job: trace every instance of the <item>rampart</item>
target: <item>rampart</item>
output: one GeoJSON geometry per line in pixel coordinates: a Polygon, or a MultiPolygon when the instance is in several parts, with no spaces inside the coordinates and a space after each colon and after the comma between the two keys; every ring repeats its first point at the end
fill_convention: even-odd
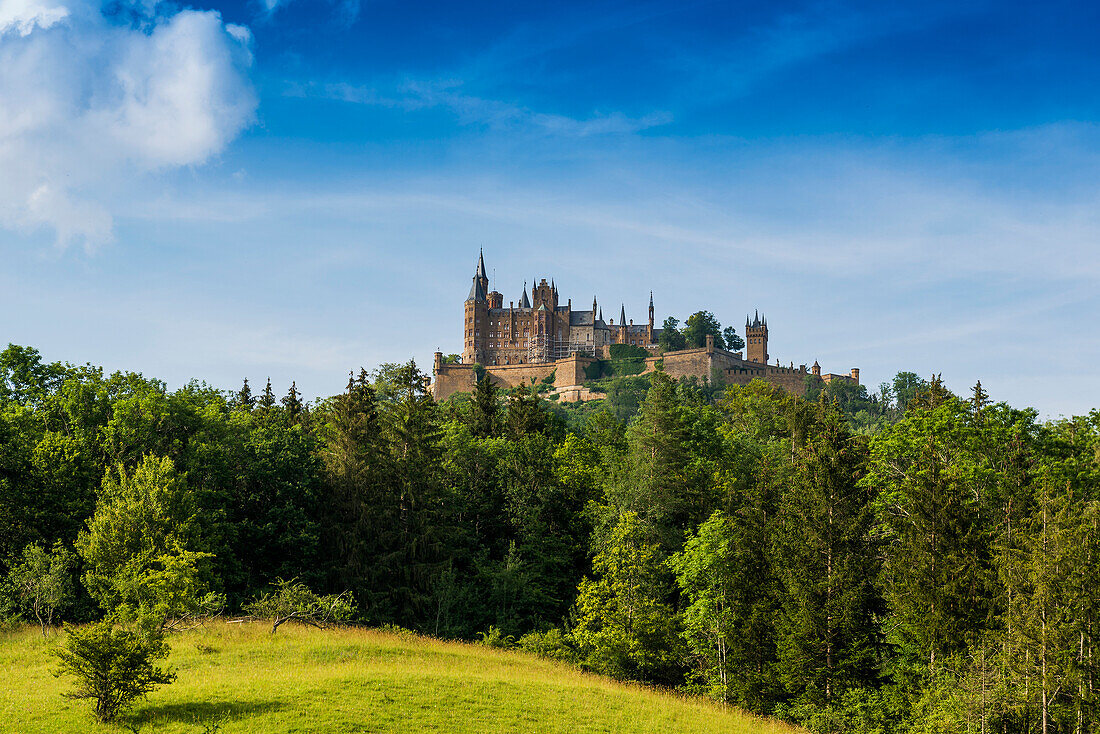
{"type": "MultiPolygon", "coordinates": [[[[554,386],[580,386],[585,380],[585,367],[595,361],[592,357],[574,354],[555,362],[484,366],[485,371],[494,385],[505,388],[542,381],[554,374],[554,386]]],[[[436,400],[443,400],[458,392],[473,392],[476,383],[474,364],[443,364],[442,354],[438,351],[435,355],[433,393],[436,400]]]]}
{"type": "MultiPolygon", "coordinates": [[[[816,364],[811,372],[805,365],[793,366],[768,365],[744,359],[742,354],[715,348],[712,336],[707,336],[707,346],[672,352],[646,358],[642,374],[654,372],[658,364],[671,378],[692,377],[736,385],[746,385],[754,379],[761,379],[797,395],[803,394],[807,377],[814,373],[826,382],[833,380],[848,380],[859,384],[859,369],[853,369],[849,375],[821,374],[816,364]]],[[[585,368],[595,360],[591,357],[576,354],[555,362],[484,366],[493,384],[506,388],[541,381],[553,374],[555,388],[581,386],[585,381],[585,368]]],[[[475,385],[474,366],[469,364],[443,364],[441,353],[437,352],[435,358],[433,393],[437,400],[442,400],[456,393],[473,391],[475,385]]],[[[603,397],[598,393],[582,393],[577,390],[577,396],[570,394],[569,400],[582,400],[603,397]]]]}

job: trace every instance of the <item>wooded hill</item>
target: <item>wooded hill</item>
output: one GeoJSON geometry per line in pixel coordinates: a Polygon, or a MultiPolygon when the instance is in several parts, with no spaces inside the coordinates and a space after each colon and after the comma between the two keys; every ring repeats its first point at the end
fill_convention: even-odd
{"type": "Polygon", "coordinates": [[[472,639],[480,634],[614,677],[680,688],[826,732],[1096,732],[1100,607],[1100,414],[1041,424],[1034,412],[991,402],[979,386],[965,398],[905,373],[873,399],[865,393],[794,396],[762,383],[737,388],[674,382],[663,374],[625,378],[637,400],[572,409],[549,404],[526,387],[504,396],[483,380],[474,395],[437,405],[424,390],[424,375],[411,363],[358,374],[343,394],[306,406],[293,388],[279,400],[272,390],[224,392],[196,382],[175,391],[141,375],[42,362],[33,348],[10,347],[0,355],[0,568],[8,580],[0,604],[6,616],[34,617],[33,605],[16,582],[34,553],[76,553],[79,594],[60,616],[85,621],[101,615],[104,562],[91,540],[103,519],[126,512],[120,496],[162,496],[160,562],[194,563],[195,593],[221,592],[234,610],[281,579],[297,578],[319,592],[352,591],[359,621],[398,625],[438,637],[472,639]]]}

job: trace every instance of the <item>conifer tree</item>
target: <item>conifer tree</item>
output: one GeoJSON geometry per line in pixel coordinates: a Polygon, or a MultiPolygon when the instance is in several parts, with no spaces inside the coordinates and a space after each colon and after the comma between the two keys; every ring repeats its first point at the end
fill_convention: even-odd
{"type": "Polygon", "coordinates": [[[383,501],[391,503],[396,513],[394,526],[383,530],[381,541],[386,551],[379,560],[380,574],[386,592],[382,607],[391,617],[420,625],[429,625],[433,619],[430,608],[435,586],[443,569],[446,556],[444,544],[446,528],[441,484],[438,474],[440,462],[440,431],[436,421],[435,403],[427,389],[427,376],[411,361],[395,370],[392,376],[392,400],[384,406],[383,428],[388,447],[390,471],[383,501]]]}
{"type": "Polygon", "coordinates": [[[835,706],[847,689],[872,685],[877,675],[879,644],[874,618],[881,611],[875,584],[878,573],[878,550],[871,537],[873,517],[869,491],[859,485],[866,461],[866,441],[852,435],[835,404],[818,404],[805,442],[795,450],[795,476],[781,500],[774,564],[781,584],[778,620],[779,675],[797,704],[818,708],[835,706]]]}
{"type": "Polygon", "coordinates": [[[296,388],[296,382],[292,381],[291,385],[286,396],[281,401],[288,419],[293,423],[297,423],[303,412],[304,407],[299,394],[296,388]]]}
{"type": "Polygon", "coordinates": [[[471,412],[471,432],[476,438],[493,437],[499,434],[500,411],[497,399],[498,389],[492,382],[487,371],[477,382],[471,412]]]}
{"type": "Polygon", "coordinates": [[[251,411],[254,405],[254,401],[249,384],[248,379],[244,377],[243,385],[236,395],[234,401],[235,407],[247,411],[251,411]]]}
{"type": "Polygon", "coordinates": [[[350,374],[346,391],[335,399],[331,416],[325,427],[322,457],[331,497],[325,507],[334,576],[333,588],[349,588],[360,600],[369,601],[378,591],[379,584],[374,577],[376,560],[387,551],[378,545],[379,537],[395,522],[394,507],[386,501],[382,491],[387,468],[375,392],[364,369],[355,377],[350,374]]]}
{"type": "Polygon", "coordinates": [[[927,670],[934,674],[938,658],[962,652],[986,630],[993,602],[991,544],[982,521],[988,485],[984,475],[985,457],[974,455],[968,406],[934,386],[922,398],[910,402],[908,415],[874,442],[865,486],[876,492],[879,520],[888,545],[883,581],[898,641],[927,662],[927,670]]]}
{"type": "Polygon", "coordinates": [[[270,377],[267,380],[264,391],[259,400],[258,404],[258,408],[265,416],[276,403],[276,399],[273,392],[270,377]]]}

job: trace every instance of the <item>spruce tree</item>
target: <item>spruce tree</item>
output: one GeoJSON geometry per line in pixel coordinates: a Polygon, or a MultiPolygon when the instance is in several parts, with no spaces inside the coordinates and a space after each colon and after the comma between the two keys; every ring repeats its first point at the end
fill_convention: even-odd
{"type": "Polygon", "coordinates": [[[875,584],[878,573],[878,549],[872,539],[873,516],[870,491],[860,485],[868,450],[865,440],[852,435],[843,416],[833,404],[818,404],[805,442],[794,451],[794,479],[781,500],[774,564],[781,584],[778,620],[779,676],[797,704],[817,708],[834,707],[848,688],[871,686],[876,678],[880,646],[874,618],[881,610],[875,584]]]}
{"type": "Polygon", "coordinates": [[[267,380],[264,391],[258,403],[258,408],[265,416],[276,403],[276,399],[272,389],[270,377],[267,380]]]}
{"type": "Polygon", "coordinates": [[[255,402],[249,384],[248,379],[244,377],[243,385],[234,398],[234,406],[245,411],[251,411],[255,402]]]}
{"type": "Polygon", "coordinates": [[[489,375],[487,372],[477,381],[471,410],[470,429],[473,435],[480,438],[493,437],[499,434],[500,411],[497,398],[498,390],[492,383],[489,375]]]}
{"type": "Polygon", "coordinates": [[[286,396],[281,401],[288,419],[293,423],[298,422],[304,410],[304,406],[296,387],[296,382],[292,381],[291,385],[286,396]]]}

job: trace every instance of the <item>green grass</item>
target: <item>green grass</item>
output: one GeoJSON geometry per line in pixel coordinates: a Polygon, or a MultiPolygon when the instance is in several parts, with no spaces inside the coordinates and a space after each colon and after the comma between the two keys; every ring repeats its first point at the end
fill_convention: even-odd
{"type": "MultiPolygon", "coordinates": [[[[615,682],[526,654],[363,629],[320,630],[286,626],[271,636],[269,624],[233,625],[217,623],[208,628],[172,636],[170,665],[178,671],[177,681],[150,694],[121,723],[145,732],[210,732],[232,733],[469,732],[728,732],[742,734],[792,734],[798,730],[696,699],[615,682]]],[[[96,725],[87,702],[64,699],[61,694],[72,686],[71,680],[54,678],[51,650],[62,638],[61,634],[44,641],[36,627],[0,634],[0,731],[39,734],[127,731],[125,726],[96,725]]]]}

